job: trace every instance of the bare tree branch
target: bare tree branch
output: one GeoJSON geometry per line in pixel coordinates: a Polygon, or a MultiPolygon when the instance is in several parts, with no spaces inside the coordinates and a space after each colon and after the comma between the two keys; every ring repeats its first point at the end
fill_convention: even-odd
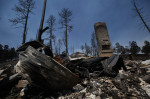
{"type": "Polygon", "coordinates": [[[150,28],[146,22],[143,15],[142,16],[143,12],[142,9],[144,8],[138,8],[136,3],[135,0],[133,0],[133,5],[139,17],[144,25],[145,28],[146,26],[146,28],[150,33],[150,28]]]}

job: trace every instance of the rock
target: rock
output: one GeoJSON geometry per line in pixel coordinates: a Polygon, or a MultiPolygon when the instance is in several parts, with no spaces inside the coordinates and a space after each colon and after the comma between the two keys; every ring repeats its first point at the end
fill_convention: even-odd
{"type": "Polygon", "coordinates": [[[20,61],[18,61],[18,62],[14,67],[14,72],[17,73],[21,73],[22,71],[23,70],[19,67],[20,65],[20,61]]]}
{"type": "Polygon", "coordinates": [[[97,71],[92,72],[94,73],[90,73],[90,77],[98,77],[104,72],[97,71]]]}
{"type": "Polygon", "coordinates": [[[72,88],[76,91],[80,91],[84,89],[84,87],[79,84],[78,84],[72,88]]]}
{"type": "Polygon", "coordinates": [[[96,99],[96,95],[92,94],[88,95],[84,98],[87,99],[96,99]]]}
{"type": "Polygon", "coordinates": [[[100,96],[102,93],[101,89],[99,87],[98,90],[97,90],[91,93],[97,96],[100,96]]]}
{"type": "Polygon", "coordinates": [[[7,74],[4,74],[0,76],[0,84],[1,82],[1,81],[7,77],[7,74]]]}
{"type": "Polygon", "coordinates": [[[140,68],[140,75],[146,75],[148,70],[147,68],[140,68]]]}
{"type": "Polygon", "coordinates": [[[148,83],[150,84],[150,74],[145,76],[142,78],[142,79],[148,83]]]}
{"type": "Polygon", "coordinates": [[[147,83],[140,78],[138,79],[142,82],[140,84],[142,89],[145,90],[145,91],[150,98],[150,84],[147,83]]]}
{"type": "Polygon", "coordinates": [[[18,84],[15,86],[18,88],[23,88],[28,84],[30,83],[26,80],[19,80],[18,84]]]}
{"type": "MultiPolygon", "coordinates": [[[[37,96],[42,92],[43,92],[45,91],[38,86],[32,84],[28,84],[21,90],[20,95],[21,96],[25,98],[25,99],[29,99],[33,97],[37,96]]],[[[28,82],[24,81],[22,82],[26,82],[26,83],[28,82]]]]}
{"type": "Polygon", "coordinates": [[[132,96],[128,99],[139,99],[137,97],[133,96],[132,96]]]}
{"type": "Polygon", "coordinates": [[[125,64],[130,67],[134,67],[135,63],[134,62],[130,60],[131,61],[129,61],[125,64]]]}
{"type": "Polygon", "coordinates": [[[8,95],[8,94],[11,90],[18,82],[21,78],[22,77],[18,74],[15,74],[9,77],[5,77],[1,80],[0,81],[0,98],[5,96],[8,95]]]}
{"type": "Polygon", "coordinates": [[[84,94],[83,92],[78,94],[73,98],[79,99],[83,99],[85,96],[85,92],[84,94]]]}
{"type": "Polygon", "coordinates": [[[24,88],[20,91],[20,95],[21,97],[25,95],[24,91],[25,89],[24,88]]]}
{"type": "Polygon", "coordinates": [[[89,83],[88,79],[84,79],[81,84],[83,85],[81,86],[87,87],[88,83],[89,83]]]}
{"type": "Polygon", "coordinates": [[[7,74],[9,76],[13,75],[14,73],[13,68],[15,67],[10,64],[8,64],[6,65],[1,68],[0,69],[0,75],[7,74]]]}
{"type": "Polygon", "coordinates": [[[127,71],[126,73],[124,70],[119,70],[119,74],[118,74],[120,77],[120,79],[125,79],[129,76],[127,71]]]}
{"type": "Polygon", "coordinates": [[[150,65],[150,60],[147,60],[145,61],[140,62],[144,65],[150,65]]]}
{"type": "Polygon", "coordinates": [[[4,71],[5,70],[0,70],[0,76],[4,71]]]}

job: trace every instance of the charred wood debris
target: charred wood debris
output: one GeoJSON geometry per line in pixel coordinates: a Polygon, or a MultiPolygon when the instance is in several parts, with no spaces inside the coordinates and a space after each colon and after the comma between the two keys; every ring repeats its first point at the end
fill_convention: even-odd
{"type": "Polygon", "coordinates": [[[0,71],[0,99],[31,99],[68,99],[149,99],[150,95],[150,60],[145,61],[127,60],[123,60],[123,58],[118,55],[114,55],[108,58],[80,56],[80,57],[74,55],[66,57],[63,55],[53,57],[50,48],[36,41],[32,41],[22,45],[22,46],[18,48],[19,60],[15,60],[15,62],[6,64],[1,64],[0,71]]]}

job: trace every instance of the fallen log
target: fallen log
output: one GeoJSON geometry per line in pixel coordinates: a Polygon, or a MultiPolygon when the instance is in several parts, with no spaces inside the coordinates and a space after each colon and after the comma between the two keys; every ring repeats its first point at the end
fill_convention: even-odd
{"type": "Polygon", "coordinates": [[[71,61],[67,64],[66,65],[67,68],[70,68],[68,69],[74,72],[76,71],[74,70],[79,68],[77,67],[83,67],[88,69],[90,73],[94,72],[95,71],[99,71],[103,70],[102,64],[101,61],[102,61],[106,58],[95,57],[97,58],[82,59],[74,60],[71,61]]]}
{"type": "Polygon", "coordinates": [[[94,58],[84,59],[73,60],[69,62],[66,66],[70,70],[75,73],[79,75],[81,78],[84,77],[85,72],[86,68],[89,72],[91,76],[91,77],[95,77],[95,76],[99,77],[100,76],[105,75],[109,76],[114,77],[118,74],[119,71],[122,67],[125,71],[127,70],[125,66],[122,58],[118,55],[114,55],[108,58],[106,58],[102,57],[104,58],[98,57],[94,58]],[[84,71],[83,69],[84,67],[84,71]]]}
{"type": "Polygon", "coordinates": [[[19,54],[19,62],[15,67],[18,72],[18,67],[19,69],[22,74],[25,73],[29,75],[29,79],[31,79],[31,81],[29,80],[30,83],[33,83],[39,86],[44,89],[51,91],[55,91],[67,89],[71,89],[72,87],[78,83],[78,76],[73,73],[69,70],[60,64],[55,61],[55,60],[48,56],[43,54],[32,47],[30,45],[27,49],[19,54]]]}

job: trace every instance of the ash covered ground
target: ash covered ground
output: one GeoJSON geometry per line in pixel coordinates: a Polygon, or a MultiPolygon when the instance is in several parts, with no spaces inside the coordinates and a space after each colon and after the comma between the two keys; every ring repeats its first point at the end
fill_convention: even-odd
{"type": "Polygon", "coordinates": [[[51,99],[123,99],[121,98],[128,99],[149,99],[150,95],[150,64],[149,60],[145,61],[145,62],[138,60],[139,61],[131,60],[125,60],[124,62],[127,68],[127,72],[121,69],[117,75],[116,77],[102,76],[98,76],[86,78],[81,78],[79,83],[76,85],[71,89],[67,90],[63,90],[55,92],[49,92],[43,91],[40,87],[30,83],[25,79],[19,76],[12,81],[7,81],[7,79],[13,78],[12,75],[14,75],[14,67],[17,62],[17,60],[15,61],[2,63],[1,65],[0,74],[0,82],[1,98],[17,98],[15,99],[37,98],[44,99],[42,98],[51,99]]]}

